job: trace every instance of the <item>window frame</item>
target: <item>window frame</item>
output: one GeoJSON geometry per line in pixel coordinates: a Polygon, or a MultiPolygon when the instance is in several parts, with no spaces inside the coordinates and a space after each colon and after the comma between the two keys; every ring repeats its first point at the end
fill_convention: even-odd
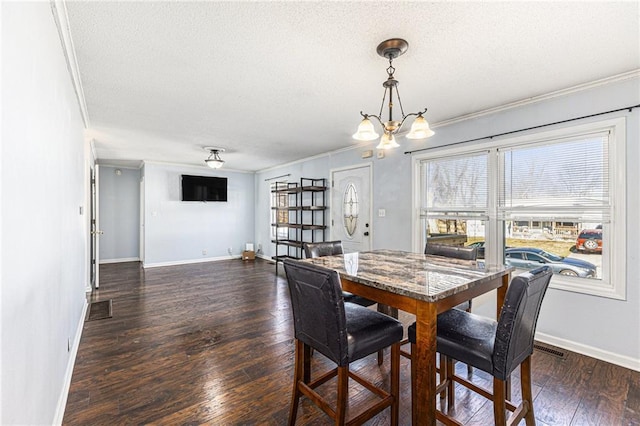
{"type": "Polygon", "coordinates": [[[412,246],[414,251],[422,253],[421,219],[422,200],[421,163],[426,160],[433,160],[439,158],[462,156],[489,149],[489,195],[488,220],[486,224],[485,253],[485,262],[490,265],[503,264],[504,240],[504,226],[499,218],[498,204],[499,183],[501,168],[499,151],[505,149],[533,145],[595,132],[608,132],[609,168],[610,222],[603,224],[603,269],[602,278],[596,286],[592,280],[554,275],[550,284],[551,288],[626,301],[626,117],[620,117],[611,119],[561,127],[549,131],[533,132],[520,136],[478,143],[434,148],[425,153],[412,156],[412,225],[412,246]]]}

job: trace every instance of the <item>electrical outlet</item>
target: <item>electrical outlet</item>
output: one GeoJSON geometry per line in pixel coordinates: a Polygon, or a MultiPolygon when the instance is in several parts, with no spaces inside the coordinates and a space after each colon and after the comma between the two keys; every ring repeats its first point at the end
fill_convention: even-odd
{"type": "Polygon", "coordinates": [[[207,255],[207,250],[205,249],[202,250],[202,254],[203,256],[207,255]]]}
{"type": "Polygon", "coordinates": [[[232,247],[229,247],[228,250],[229,255],[232,255],[233,251],[232,247]]]}

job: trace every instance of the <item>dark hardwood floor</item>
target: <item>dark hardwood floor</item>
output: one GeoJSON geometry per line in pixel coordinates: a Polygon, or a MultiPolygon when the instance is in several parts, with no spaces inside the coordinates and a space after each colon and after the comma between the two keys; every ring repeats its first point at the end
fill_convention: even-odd
{"type": "MultiPolygon", "coordinates": [[[[292,381],[293,333],[288,291],[281,266],[277,277],[274,265],[262,260],[250,261],[233,260],[143,270],[137,263],[110,264],[101,266],[101,287],[91,297],[91,301],[113,299],[113,318],[85,322],[64,417],[64,425],[174,424],[249,425],[285,425],[287,419],[292,381]]],[[[538,425],[640,425],[640,373],[570,352],[561,357],[537,350],[533,357],[534,407],[538,425]]],[[[492,406],[487,400],[462,388],[457,388],[455,418],[466,424],[487,426],[493,423],[492,406]]],[[[387,382],[389,359],[379,368],[374,354],[351,365],[378,384],[387,382]]],[[[409,360],[402,359],[400,425],[410,425],[410,379],[409,360]]],[[[323,413],[303,397],[298,414],[298,424],[322,425],[331,424],[323,413]]],[[[371,396],[354,382],[349,392],[354,410],[371,396]]],[[[311,361],[315,372],[332,365],[317,353],[311,361]]],[[[473,381],[490,386],[490,376],[475,369],[473,381]]],[[[367,425],[389,424],[387,409],[367,425]]],[[[518,400],[519,377],[516,373],[513,379],[514,399],[518,400]]],[[[330,382],[321,389],[331,396],[334,382],[330,382]]],[[[414,319],[408,315],[400,315],[406,326],[414,319]]],[[[461,374],[467,368],[458,362],[461,374]]]]}

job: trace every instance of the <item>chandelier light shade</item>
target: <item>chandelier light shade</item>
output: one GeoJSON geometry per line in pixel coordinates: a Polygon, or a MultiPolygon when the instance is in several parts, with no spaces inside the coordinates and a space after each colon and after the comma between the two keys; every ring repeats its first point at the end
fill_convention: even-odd
{"type": "Polygon", "coordinates": [[[225,161],[220,158],[219,153],[226,151],[222,148],[218,148],[206,147],[204,149],[209,151],[210,153],[209,157],[204,161],[208,166],[214,169],[219,169],[224,165],[225,161]]]}
{"type": "Polygon", "coordinates": [[[399,82],[394,77],[395,69],[392,64],[392,60],[405,53],[408,48],[408,44],[405,40],[396,38],[384,41],[377,46],[377,53],[390,61],[387,69],[388,79],[383,83],[384,91],[379,115],[360,113],[363,118],[353,138],[362,141],[368,141],[376,139],[380,136],[375,130],[373,122],[369,118],[373,118],[381,125],[383,133],[379,143],[376,149],[389,149],[401,146],[396,142],[395,137],[402,128],[407,118],[415,116],[410,132],[405,136],[410,139],[423,139],[435,135],[423,115],[428,109],[414,113],[404,114],[398,87],[399,82]],[[400,121],[393,119],[394,95],[397,100],[401,115],[400,121]],[[382,114],[386,103],[388,110],[388,121],[383,121],[382,114]]]}
{"type": "Polygon", "coordinates": [[[429,123],[427,121],[423,116],[419,115],[414,121],[411,127],[410,132],[405,136],[409,139],[422,139],[427,138],[434,135],[434,131],[430,129],[429,123]]]}
{"type": "Polygon", "coordinates": [[[353,138],[359,140],[364,141],[368,141],[377,139],[380,135],[376,132],[373,124],[368,118],[364,118],[359,125],[357,132],[353,136],[353,138]]]}
{"type": "Polygon", "coordinates": [[[384,132],[380,140],[380,142],[376,147],[376,149],[387,149],[396,148],[400,146],[396,141],[394,136],[393,134],[388,132],[384,132]]]}

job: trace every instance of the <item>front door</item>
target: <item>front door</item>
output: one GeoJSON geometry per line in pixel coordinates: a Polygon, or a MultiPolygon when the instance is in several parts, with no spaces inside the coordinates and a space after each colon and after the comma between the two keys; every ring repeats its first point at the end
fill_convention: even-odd
{"type": "Polygon", "coordinates": [[[371,201],[372,197],[371,190],[371,165],[357,166],[331,171],[331,239],[342,241],[346,253],[371,250],[371,201]]]}

